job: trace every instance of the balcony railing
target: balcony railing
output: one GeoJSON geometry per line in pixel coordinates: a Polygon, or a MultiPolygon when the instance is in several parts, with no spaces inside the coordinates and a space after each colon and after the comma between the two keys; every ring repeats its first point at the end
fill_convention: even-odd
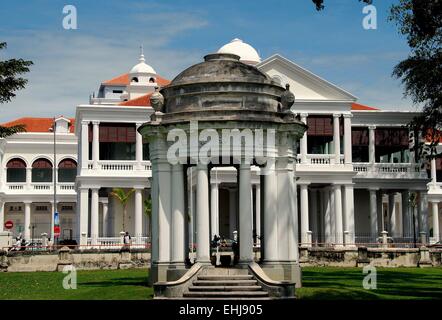
{"type": "Polygon", "coordinates": [[[97,162],[97,166],[98,167],[94,168],[94,163],[91,159],[88,162],[88,170],[96,174],[113,174],[115,175],[126,174],[130,172],[136,173],[141,171],[143,175],[151,171],[151,165],[150,161],[143,161],[138,165],[137,161],[133,160],[101,160],[97,162]]]}
{"type": "Polygon", "coordinates": [[[411,163],[373,163],[375,164],[367,163],[353,163],[353,169],[357,174],[358,178],[362,177],[371,178],[427,178],[426,172],[421,169],[419,164],[411,163]]]}
{"type": "MultiPolygon", "coordinates": [[[[40,194],[38,193],[52,193],[54,186],[52,182],[47,183],[6,183],[5,191],[9,193],[20,193],[27,192],[40,194]]],[[[65,194],[69,194],[75,192],[74,182],[70,183],[57,183],[57,193],[65,194]]]]}
{"type": "MultiPolygon", "coordinates": [[[[335,165],[336,163],[334,154],[307,154],[306,159],[307,157],[307,163],[305,164],[312,165],[335,165]]],[[[344,164],[344,155],[340,155],[339,164],[344,164]]],[[[299,153],[296,160],[298,164],[302,164],[301,160],[301,156],[299,153]]]]}

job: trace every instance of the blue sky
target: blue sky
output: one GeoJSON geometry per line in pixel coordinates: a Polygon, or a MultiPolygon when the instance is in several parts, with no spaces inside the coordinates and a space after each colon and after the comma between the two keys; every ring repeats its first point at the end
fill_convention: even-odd
{"type": "Polygon", "coordinates": [[[28,76],[29,84],[11,103],[0,105],[0,123],[23,116],[52,116],[56,115],[75,116],[75,105],[88,102],[88,95],[97,90],[100,82],[126,72],[137,62],[140,44],[144,45],[147,62],[153,66],[159,74],[171,79],[186,67],[201,60],[203,55],[215,51],[224,44],[237,37],[254,46],[263,58],[279,53],[333,83],[356,95],[361,103],[380,107],[384,109],[415,110],[409,100],[403,99],[401,83],[390,76],[395,63],[407,57],[409,51],[405,39],[397,33],[395,26],[387,20],[389,7],[399,0],[374,0],[378,16],[378,30],[366,30],[362,28],[363,10],[364,5],[355,0],[326,0],[326,10],[317,13],[311,0],[275,0],[271,1],[245,0],[201,1],[197,0],[153,1],[131,0],[127,1],[107,0],[84,1],[34,0],[22,1],[2,0],[0,11],[0,41],[8,41],[8,49],[0,53],[0,59],[18,57],[32,60],[35,64],[28,76]],[[63,7],[68,4],[76,5],[78,16],[78,30],[63,30],[63,7]]]}

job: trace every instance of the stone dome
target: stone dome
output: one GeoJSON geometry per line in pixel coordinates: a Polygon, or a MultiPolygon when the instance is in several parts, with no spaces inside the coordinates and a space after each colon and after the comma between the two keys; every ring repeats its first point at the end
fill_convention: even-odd
{"type": "Polygon", "coordinates": [[[272,81],[270,77],[253,66],[239,61],[239,56],[232,54],[223,54],[217,53],[204,56],[204,61],[188,68],[182,72],[167,86],[159,91],[164,97],[164,104],[162,108],[165,121],[182,121],[187,119],[210,120],[214,119],[225,120],[240,120],[255,119],[259,121],[264,121],[280,117],[282,110],[281,98],[285,92],[284,88],[272,81]]]}
{"type": "Polygon", "coordinates": [[[248,44],[242,41],[241,39],[235,38],[231,42],[226,44],[219,49],[217,53],[228,53],[235,54],[239,56],[241,61],[245,63],[252,64],[252,65],[261,62],[261,58],[260,58],[258,53],[255,48],[248,44]]]}
{"type": "Polygon", "coordinates": [[[129,73],[132,74],[156,74],[156,72],[150,65],[146,64],[144,55],[142,52],[139,59],[139,63],[134,66],[130,71],[129,73]]]}

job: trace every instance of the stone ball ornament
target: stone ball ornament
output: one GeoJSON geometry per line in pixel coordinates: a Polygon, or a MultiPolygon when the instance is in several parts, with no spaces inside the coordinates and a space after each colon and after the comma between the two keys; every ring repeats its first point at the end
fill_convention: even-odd
{"type": "Polygon", "coordinates": [[[286,89],[284,92],[281,96],[281,111],[284,112],[289,112],[295,101],[295,96],[290,90],[290,85],[288,84],[286,84],[286,89]]]}
{"type": "Polygon", "coordinates": [[[151,105],[156,112],[161,112],[163,111],[164,101],[164,96],[157,90],[160,88],[156,87],[155,90],[155,92],[151,95],[150,99],[151,105]]]}

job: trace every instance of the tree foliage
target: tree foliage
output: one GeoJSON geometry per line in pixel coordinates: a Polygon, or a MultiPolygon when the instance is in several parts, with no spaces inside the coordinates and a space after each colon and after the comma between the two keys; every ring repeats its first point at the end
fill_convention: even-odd
{"type": "MultiPolygon", "coordinates": [[[[34,63],[31,61],[26,61],[22,59],[10,59],[4,61],[0,60],[0,103],[5,103],[10,102],[12,98],[16,96],[15,92],[24,88],[27,83],[27,80],[19,76],[25,73],[29,72],[29,67],[34,63]]],[[[25,126],[20,124],[14,126],[6,127],[0,126],[0,138],[4,138],[13,134],[26,131],[25,126]]],[[[6,42],[0,42],[0,50],[5,49],[7,46],[6,42]]]]}
{"type": "Polygon", "coordinates": [[[415,136],[415,150],[418,157],[425,155],[432,157],[441,156],[435,150],[441,136],[442,124],[442,49],[442,0],[399,0],[398,4],[392,6],[389,19],[397,24],[400,34],[405,35],[411,51],[408,58],[395,65],[393,76],[401,80],[404,86],[404,94],[412,99],[414,103],[422,106],[422,113],[414,119],[409,125],[415,136]],[[425,145],[425,141],[430,141],[430,145],[425,145]]]}
{"type": "MultiPolygon", "coordinates": [[[[325,8],[324,1],[325,0],[312,0],[312,1],[315,5],[317,10],[320,11],[318,10],[323,10],[325,8]]],[[[359,2],[363,2],[368,4],[372,4],[373,0],[358,0],[359,2]]]]}
{"type": "Polygon", "coordinates": [[[130,189],[127,193],[124,189],[120,188],[116,188],[109,194],[113,197],[119,201],[123,208],[122,226],[123,230],[121,231],[126,231],[125,223],[127,212],[127,204],[132,195],[135,191],[135,189],[130,189]]]}

